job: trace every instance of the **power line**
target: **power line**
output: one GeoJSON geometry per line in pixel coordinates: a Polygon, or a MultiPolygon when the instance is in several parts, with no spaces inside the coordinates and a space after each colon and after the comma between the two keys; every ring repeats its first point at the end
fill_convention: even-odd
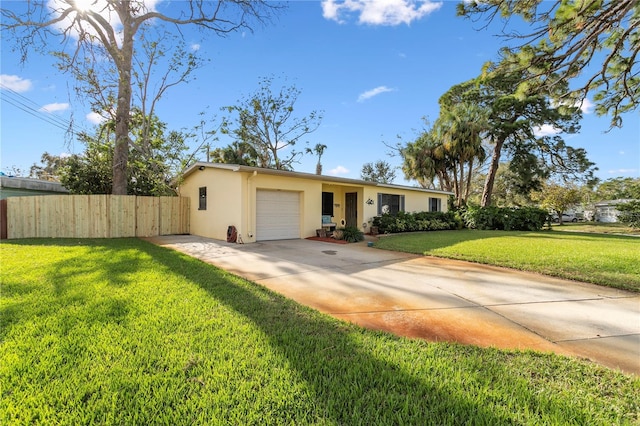
{"type": "Polygon", "coordinates": [[[4,84],[0,83],[3,92],[1,98],[9,104],[25,112],[62,130],[78,133],[84,131],[81,129],[71,121],[54,115],[48,112],[43,111],[37,103],[30,99],[11,89],[4,84]]]}

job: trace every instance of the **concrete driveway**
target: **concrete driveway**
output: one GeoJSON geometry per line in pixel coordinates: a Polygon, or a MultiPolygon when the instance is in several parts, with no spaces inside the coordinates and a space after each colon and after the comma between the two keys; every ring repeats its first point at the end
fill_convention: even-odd
{"type": "Polygon", "coordinates": [[[164,236],[147,239],[156,244],[172,248],[258,283],[299,302],[336,317],[370,328],[384,330],[404,336],[510,349],[531,349],[587,358],[607,366],[640,375],[640,294],[471,263],[418,256],[370,248],[364,243],[346,245],[306,240],[275,241],[241,245],[193,236],[164,236]]]}

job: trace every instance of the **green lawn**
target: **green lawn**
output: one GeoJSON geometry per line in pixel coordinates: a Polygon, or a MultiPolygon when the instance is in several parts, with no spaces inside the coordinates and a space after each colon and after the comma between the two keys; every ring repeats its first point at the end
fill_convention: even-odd
{"type": "Polygon", "coordinates": [[[549,231],[533,232],[521,232],[461,230],[400,234],[382,237],[375,245],[379,248],[463,260],[506,267],[635,291],[640,291],[640,238],[631,236],[549,231]]]}
{"type": "Polygon", "coordinates": [[[632,424],[640,421],[640,379],[585,362],[548,354],[506,351],[407,339],[367,330],[332,318],[292,302],[260,286],[173,251],[134,239],[108,240],[29,240],[0,243],[2,291],[0,325],[0,424],[164,424],[169,425],[218,424],[418,424],[587,424],[591,425],[632,424]]]}
{"type": "Polygon", "coordinates": [[[636,229],[624,224],[620,223],[583,222],[572,223],[571,222],[560,225],[553,222],[552,229],[556,231],[579,232],[628,235],[636,235],[640,236],[640,229],[636,229]]]}

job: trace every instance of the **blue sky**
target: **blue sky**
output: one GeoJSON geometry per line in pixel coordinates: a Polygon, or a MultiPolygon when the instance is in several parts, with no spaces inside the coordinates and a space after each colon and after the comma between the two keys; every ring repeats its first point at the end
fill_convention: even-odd
{"type": "MultiPolygon", "coordinates": [[[[324,111],[324,118],[318,130],[304,139],[312,147],[319,142],[328,146],[322,159],[324,174],[359,179],[362,164],[383,159],[395,166],[402,164],[399,158],[390,158],[383,142],[411,141],[424,126],[422,116],[434,121],[438,115],[438,98],[453,85],[476,77],[486,61],[496,59],[498,50],[506,41],[496,36],[503,28],[498,22],[479,30],[480,25],[455,16],[455,0],[435,3],[400,0],[370,1],[351,0],[347,2],[294,1],[269,24],[223,38],[213,37],[202,40],[197,32],[184,31],[186,43],[198,48],[198,54],[210,60],[206,66],[196,71],[195,80],[171,89],[162,99],[156,114],[172,129],[191,128],[199,122],[203,111],[221,116],[220,107],[237,104],[238,99],[257,90],[259,81],[266,76],[287,77],[276,81],[285,84],[295,84],[302,92],[295,107],[297,116],[304,116],[313,110],[324,111]]],[[[52,154],[81,153],[83,145],[67,137],[63,128],[73,114],[76,128],[90,130],[94,124],[87,117],[91,109],[76,98],[70,77],[57,71],[50,57],[32,53],[26,64],[21,65],[8,37],[2,37],[1,68],[1,167],[4,172],[14,166],[27,170],[46,151],[52,154]]],[[[597,174],[602,180],[619,176],[640,177],[640,122],[637,111],[625,115],[623,128],[608,131],[610,118],[597,116],[587,107],[580,134],[566,136],[569,145],[586,148],[589,158],[600,168],[597,174]]],[[[307,154],[294,170],[314,173],[316,158],[307,154]]],[[[398,170],[396,183],[410,185],[398,170]]],[[[231,141],[222,138],[216,145],[223,146],[231,141]]]]}

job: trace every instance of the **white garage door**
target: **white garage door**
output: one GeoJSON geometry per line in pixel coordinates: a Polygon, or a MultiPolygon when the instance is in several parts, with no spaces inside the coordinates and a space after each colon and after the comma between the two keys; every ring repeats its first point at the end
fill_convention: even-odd
{"type": "Polygon", "coordinates": [[[300,238],[300,200],[298,192],[265,190],[257,190],[256,199],[257,214],[256,223],[256,240],[260,241],[286,239],[296,239],[300,238]]]}

